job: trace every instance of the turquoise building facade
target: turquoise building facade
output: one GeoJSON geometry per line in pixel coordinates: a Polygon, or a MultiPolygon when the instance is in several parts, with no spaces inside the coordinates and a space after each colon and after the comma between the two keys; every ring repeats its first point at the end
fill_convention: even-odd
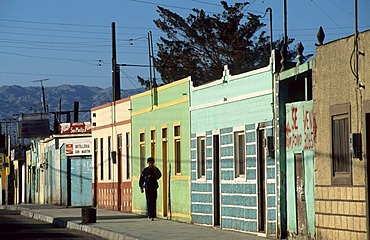
{"type": "Polygon", "coordinates": [[[290,238],[295,238],[297,235],[304,236],[308,239],[314,238],[315,232],[315,220],[314,193],[314,144],[316,136],[316,122],[312,108],[312,100],[286,104],[286,138],[287,184],[287,225],[290,238]]]}
{"type": "Polygon", "coordinates": [[[279,138],[276,145],[276,160],[278,163],[277,174],[278,172],[278,217],[278,237],[282,238],[297,239],[310,239],[314,238],[315,231],[314,206],[314,163],[316,131],[316,123],[315,116],[312,110],[313,106],[312,99],[312,61],[308,61],[301,64],[297,64],[293,67],[275,74],[275,94],[276,98],[275,125],[276,132],[279,132],[279,138]]]}
{"type": "Polygon", "coordinates": [[[191,143],[191,215],[193,223],[253,233],[257,233],[267,236],[276,235],[277,227],[277,197],[276,164],[274,155],[273,102],[273,66],[271,62],[269,66],[238,75],[230,75],[227,66],[225,66],[222,79],[217,80],[201,86],[191,88],[190,95],[191,143]]]}

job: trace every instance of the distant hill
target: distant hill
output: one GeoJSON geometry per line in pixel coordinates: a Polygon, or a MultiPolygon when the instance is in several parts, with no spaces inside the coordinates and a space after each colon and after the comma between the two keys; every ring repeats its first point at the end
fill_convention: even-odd
{"type": "MultiPolygon", "coordinates": [[[[74,102],[79,102],[79,111],[80,109],[79,121],[90,121],[90,108],[98,106],[112,101],[112,89],[110,88],[103,89],[98,87],[94,87],[79,85],[60,85],[62,86],[50,87],[45,87],[45,96],[47,108],[50,112],[55,112],[59,111],[59,103],[61,99],[61,111],[73,111],[74,102]]],[[[23,87],[16,85],[10,86],[0,86],[0,120],[11,119],[17,118],[21,114],[41,112],[42,108],[42,92],[41,87],[23,87]]],[[[144,87],[139,89],[121,90],[121,98],[125,98],[136,94],[145,91],[144,87]]]]}

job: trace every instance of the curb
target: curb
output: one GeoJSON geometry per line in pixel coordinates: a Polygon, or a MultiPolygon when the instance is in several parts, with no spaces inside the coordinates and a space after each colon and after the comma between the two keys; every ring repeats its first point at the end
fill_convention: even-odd
{"type": "Polygon", "coordinates": [[[13,205],[1,205],[0,209],[3,209],[15,211],[20,211],[20,215],[31,218],[41,221],[50,223],[56,226],[62,228],[66,228],[81,231],[94,235],[110,240],[140,240],[140,239],[109,231],[98,227],[94,227],[87,225],[82,224],[71,221],[62,220],[60,219],[33,212],[24,208],[13,205]]]}

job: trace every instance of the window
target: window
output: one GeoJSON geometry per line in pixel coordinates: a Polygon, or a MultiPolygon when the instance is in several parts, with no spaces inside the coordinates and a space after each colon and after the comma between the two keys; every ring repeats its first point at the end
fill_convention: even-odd
{"type": "Polygon", "coordinates": [[[145,133],[140,133],[139,141],[140,140],[139,144],[139,148],[140,154],[139,152],[140,162],[140,175],[142,170],[145,166],[145,133]]]}
{"type": "Polygon", "coordinates": [[[104,178],[104,167],[103,169],[104,165],[104,159],[103,152],[104,154],[103,147],[103,138],[100,138],[100,179],[103,180],[104,178]]]}
{"type": "Polygon", "coordinates": [[[332,170],[333,184],[351,184],[351,159],[349,139],[350,129],[349,121],[350,117],[350,105],[340,105],[338,106],[334,106],[330,108],[331,116],[331,120],[332,140],[331,138],[332,146],[332,170]]]}
{"type": "Polygon", "coordinates": [[[181,137],[180,126],[174,126],[174,149],[175,169],[175,173],[176,175],[180,175],[181,173],[181,137]]]}
{"type": "Polygon", "coordinates": [[[151,156],[156,159],[156,145],[155,134],[155,130],[151,130],[150,134],[151,142],[150,147],[151,145],[151,156]]]}
{"type": "Polygon", "coordinates": [[[197,170],[198,178],[206,177],[205,176],[205,172],[206,172],[205,168],[206,164],[206,148],[205,137],[198,137],[197,140],[197,170]]]}
{"type": "Polygon", "coordinates": [[[241,177],[241,176],[245,175],[245,150],[246,146],[245,143],[246,143],[245,139],[245,135],[243,131],[239,131],[234,133],[234,156],[235,174],[235,178],[241,177]]]}
{"type": "Polygon", "coordinates": [[[117,171],[123,171],[119,168],[123,168],[121,167],[122,159],[122,150],[123,152],[122,146],[123,142],[122,144],[122,134],[117,134],[117,161],[116,161],[118,164],[118,168],[119,170],[117,171]]]}
{"type": "Polygon", "coordinates": [[[108,142],[107,140],[108,148],[108,178],[110,181],[111,177],[111,136],[108,136],[108,142]]]}

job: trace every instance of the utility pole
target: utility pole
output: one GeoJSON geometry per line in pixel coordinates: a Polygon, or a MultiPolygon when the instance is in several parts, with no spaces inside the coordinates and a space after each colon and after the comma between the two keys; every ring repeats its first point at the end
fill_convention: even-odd
{"type": "Polygon", "coordinates": [[[287,54],[287,41],[288,43],[287,34],[287,0],[284,0],[283,3],[283,12],[284,30],[283,45],[281,51],[280,50],[281,56],[281,70],[282,72],[285,68],[285,66],[287,59],[286,60],[287,54]]]}
{"type": "Polygon", "coordinates": [[[41,83],[42,95],[41,101],[42,107],[42,112],[45,113],[47,112],[46,105],[45,96],[45,92],[43,84],[43,81],[46,81],[50,79],[41,79],[39,80],[35,80],[32,82],[39,82],[41,83]]]}
{"type": "Polygon", "coordinates": [[[111,27],[112,25],[112,102],[120,99],[120,67],[117,63],[116,54],[116,37],[115,26],[115,22],[112,22],[111,27]]]}

